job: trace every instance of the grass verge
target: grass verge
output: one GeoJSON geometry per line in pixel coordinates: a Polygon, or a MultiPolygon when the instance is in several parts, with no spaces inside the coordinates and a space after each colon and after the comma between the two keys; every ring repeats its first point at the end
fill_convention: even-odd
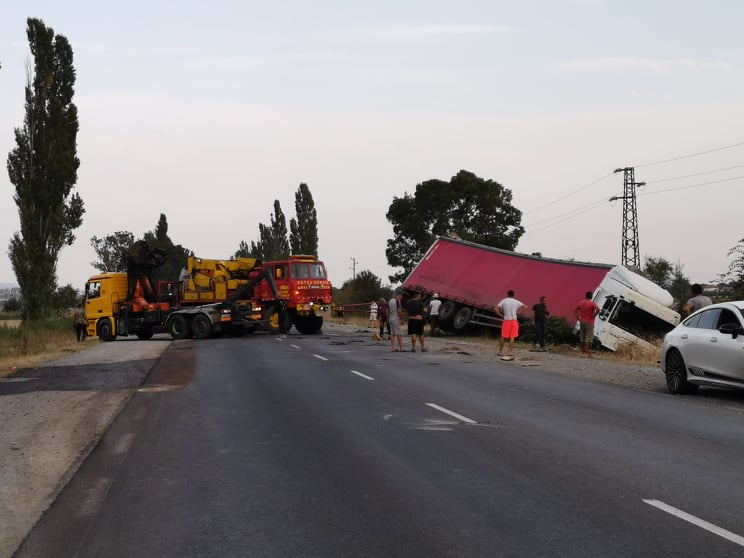
{"type": "Polygon", "coordinates": [[[27,326],[22,324],[17,320],[0,320],[0,377],[5,377],[24,369],[32,368],[49,361],[84,348],[87,343],[77,343],[70,318],[51,318],[27,326]]]}

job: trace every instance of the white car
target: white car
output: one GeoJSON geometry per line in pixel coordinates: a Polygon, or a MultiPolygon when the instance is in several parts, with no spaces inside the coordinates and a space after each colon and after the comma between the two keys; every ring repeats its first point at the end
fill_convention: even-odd
{"type": "Polygon", "coordinates": [[[660,351],[659,365],[666,376],[666,381],[669,391],[675,394],[693,393],[701,385],[731,388],[744,388],[744,300],[710,305],[690,315],[665,336],[660,351]]]}

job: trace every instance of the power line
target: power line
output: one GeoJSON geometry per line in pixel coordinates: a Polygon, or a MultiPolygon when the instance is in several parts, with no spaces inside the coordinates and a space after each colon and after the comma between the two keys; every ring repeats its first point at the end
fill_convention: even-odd
{"type": "Polygon", "coordinates": [[[694,188],[709,185],[721,183],[740,179],[744,179],[744,175],[740,176],[734,177],[709,182],[701,183],[662,190],[659,190],[637,194],[640,196],[650,195],[674,191],[694,188]]]}
{"type": "Polygon", "coordinates": [[[523,212],[523,215],[533,213],[550,206],[558,202],[566,199],[590,187],[607,178],[614,173],[611,172],[594,181],[564,196],[547,203],[546,204],[535,209],[529,211],[523,212]]]}
{"type": "Polygon", "coordinates": [[[744,142],[738,143],[691,154],[672,158],[651,163],[647,163],[638,165],[635,165],[635,168],[650,166],[671,162],[694,157],[715,152],[740,146],[744,145],[744,142]]]}
{"type": "Polygon", "coordinates": [[[655,183],[672,181],[687,178],[722,172],[735,169],[744,167],[744,165],[737,165],[735,166],[697,173],[662,179],[646,181],[648,184],[655,183]]]}
{"type": "MultiPolygon", "coordinates": [[[[602,198],[602,199],[589,205],[571,212],[572,214],[565,218],[540,228],[535,229],[531,229],[524,234],[529,234],[541,231],[561,223],[579,216],[600,206],[607,202],[606,198],[602,198]]],[[[557,218],[549,219],[546,221],[551,221],[557,218]]]]}

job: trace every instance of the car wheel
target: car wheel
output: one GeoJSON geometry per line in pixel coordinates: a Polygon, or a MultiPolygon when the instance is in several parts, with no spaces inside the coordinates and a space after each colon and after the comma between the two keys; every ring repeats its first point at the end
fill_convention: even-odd
{"type": "Polygon", "coordinates": [[[693,392],[697,386],[691,385],[687,379],[687,369],[683,357],[677,349],[670,349],[666,355],[665,364],[665,371],[667,386],[670,392],[674,394],[685,394],[693,392]]]}

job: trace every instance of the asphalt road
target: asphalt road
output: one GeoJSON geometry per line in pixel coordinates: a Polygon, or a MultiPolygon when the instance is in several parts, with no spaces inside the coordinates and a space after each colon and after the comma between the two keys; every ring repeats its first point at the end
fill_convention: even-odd
{"type": "Polygon", "coordinates": [[[304,557],[515,557],[744,556],[744,440],[744,396],[682,397],[567,378],[454,355],[391,353],[389,345],[370,342],[367,336],[255,336],[174,343],[81,468],[19,549],[17,556],[189,557],[194,556],[304,557]]]}

